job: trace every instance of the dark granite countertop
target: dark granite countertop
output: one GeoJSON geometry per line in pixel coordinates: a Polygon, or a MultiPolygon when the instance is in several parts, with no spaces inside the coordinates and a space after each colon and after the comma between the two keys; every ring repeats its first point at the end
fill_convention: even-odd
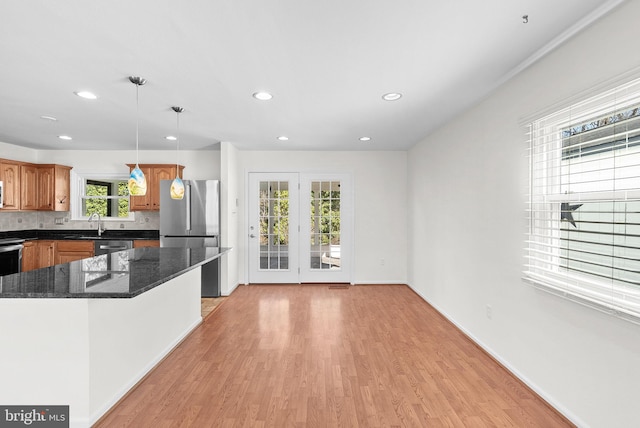
{"type": "Polygon", "coordinates": [[[127,250],[26,272],[0,276],[0,298],[131,298],[150,290],[165,282],[199,266],[215,260],[231,249],[227,248],[204,247],[200,248],[153,247],[127,250]]]}
{"type": "Polygon", "coordinates": [[[96,230],[92,229],[31,229],[33,230],[7,231],[0,232],[0,238],[20,238],[28,240],[41,239],[39,240],[86,239],[91,239],[96,240],[101,239],[140,240],[159,240],[159,230],[138,230],[116,229],[108,229],[99,237],[96,230]]]}

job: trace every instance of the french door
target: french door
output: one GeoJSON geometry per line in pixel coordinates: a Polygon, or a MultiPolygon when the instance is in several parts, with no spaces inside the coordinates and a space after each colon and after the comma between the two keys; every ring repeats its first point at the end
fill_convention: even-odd
{"type": "Polygon", "coordinates": [[[352,258],[352,214],[353,210],[350,177],[344,174],[270,173],[249,173],[248,237],[249,283],[350,282],[352,258]]]}

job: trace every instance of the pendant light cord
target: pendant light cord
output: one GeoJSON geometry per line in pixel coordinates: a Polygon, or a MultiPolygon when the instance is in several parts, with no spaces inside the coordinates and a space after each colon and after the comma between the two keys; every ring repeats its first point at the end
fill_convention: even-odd
{"type": "Polygon", "coordinates": [[[179,118],[180,114],[181,113],[177,112],[177,130],[176,159],[176,178],[180,177],[179,176],[179,168],[178,163],[179,165],[179,158],[178,160],[179,154],[180,133],[180,123],[179,118]]]}
{"type": "Polygon", "coordinates": [[[136,166],[139,166],[139,95],[138,97],[139,89],[139,84],[136,83],[136,166]]]}

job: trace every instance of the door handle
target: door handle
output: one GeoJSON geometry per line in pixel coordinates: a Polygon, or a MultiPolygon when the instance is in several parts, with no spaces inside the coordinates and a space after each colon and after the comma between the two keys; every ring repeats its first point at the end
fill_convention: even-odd
{"type": "Polygon", "coordinates": [[[250,238],[254,238],[257,236],[253,234],[250,234],[249,236],[250,238]]]}
{"type": "Polygon", "coordinates": [[[185,203],[186,211],[186,230],[191,232],[191,187],[190,183],[184,183],[186,184],[185,188],[186,204],[185,203]]]}

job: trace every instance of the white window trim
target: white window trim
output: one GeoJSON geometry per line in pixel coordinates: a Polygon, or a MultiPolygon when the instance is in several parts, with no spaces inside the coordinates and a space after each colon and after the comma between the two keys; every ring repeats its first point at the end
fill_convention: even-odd
{"type": "MultiPolygon", "coordinates": [[[[71,221],[87,221],[89,217],[82,214],[82,189],[84,181],[87,177],[94,179],[114,180],[115,179],[127,181],[129,177],[128,174],[118,173],[81,171],[71,170],[70,177],[70,192],[73,203],[71,205],[71,221]]],[[[109,217],[101,218],[102,221],[109,222],[135,222],[135,212],[129,211],[128,217],[109,217]]]]}
{"type": "MultiPolygon", "coordinates": [[[[544,132],[542,137],[538,136],[538,127],[533,124],[539,121],[544,122],[565,109],[559,109],[554,113],[532,120],[529,130],[530,184],[529,195],[530,229],[528,235],[523,280],[543,290],[596,309],[636,323],[640,323],[640,287],[625,284],[574,271],[557,269],[560,265],[560,246],[553,242],[560,240],[560,229],[556,230],[548,226],[536,226],[533,213],[540,206],[546,206],[546,210],[551,210],[550,206],[557,206],[562,202],[574,202],[636,200],[640,200],[640,188],[633,189],[560,194],[548,190],[557,184],[550,184],[561,166],[548,154],[563,148],[551,146],[543,139],[570,123],[563,124],[553,119],[542,128],[548,126],[555,131],[544,132]],[[533,163],[540,158],[534,158],[534,152],[539,153],[537,145],[547,145],[542,160],[544,167],[538,167],[533,163]],[[544,189],[537,193],[533,188],[534,182],[541,179],[545,181],[544,189]],[[545,172],[536,176],[535,168],[545,172]]],[[[598,97],[610,98],[618,87],[584,99],[584,103],[591,103],[601,111],[615,111],[615,102],[620,100],[617,94],[613,96],[614,104],[600,103],[598,97]]],[[[632,97],[640,102],[640,84],[640,78],[618,86],[633,89],[632,97]]],[[[571,125],[580,122],[581,117],[573,116],[570,121],[571,125]]],[[[586,113],[587,118],[599,113],[593,108],[586,113]]],[[[542,217],[537,221],[552,222],[549,217],[542,217]]]]}

